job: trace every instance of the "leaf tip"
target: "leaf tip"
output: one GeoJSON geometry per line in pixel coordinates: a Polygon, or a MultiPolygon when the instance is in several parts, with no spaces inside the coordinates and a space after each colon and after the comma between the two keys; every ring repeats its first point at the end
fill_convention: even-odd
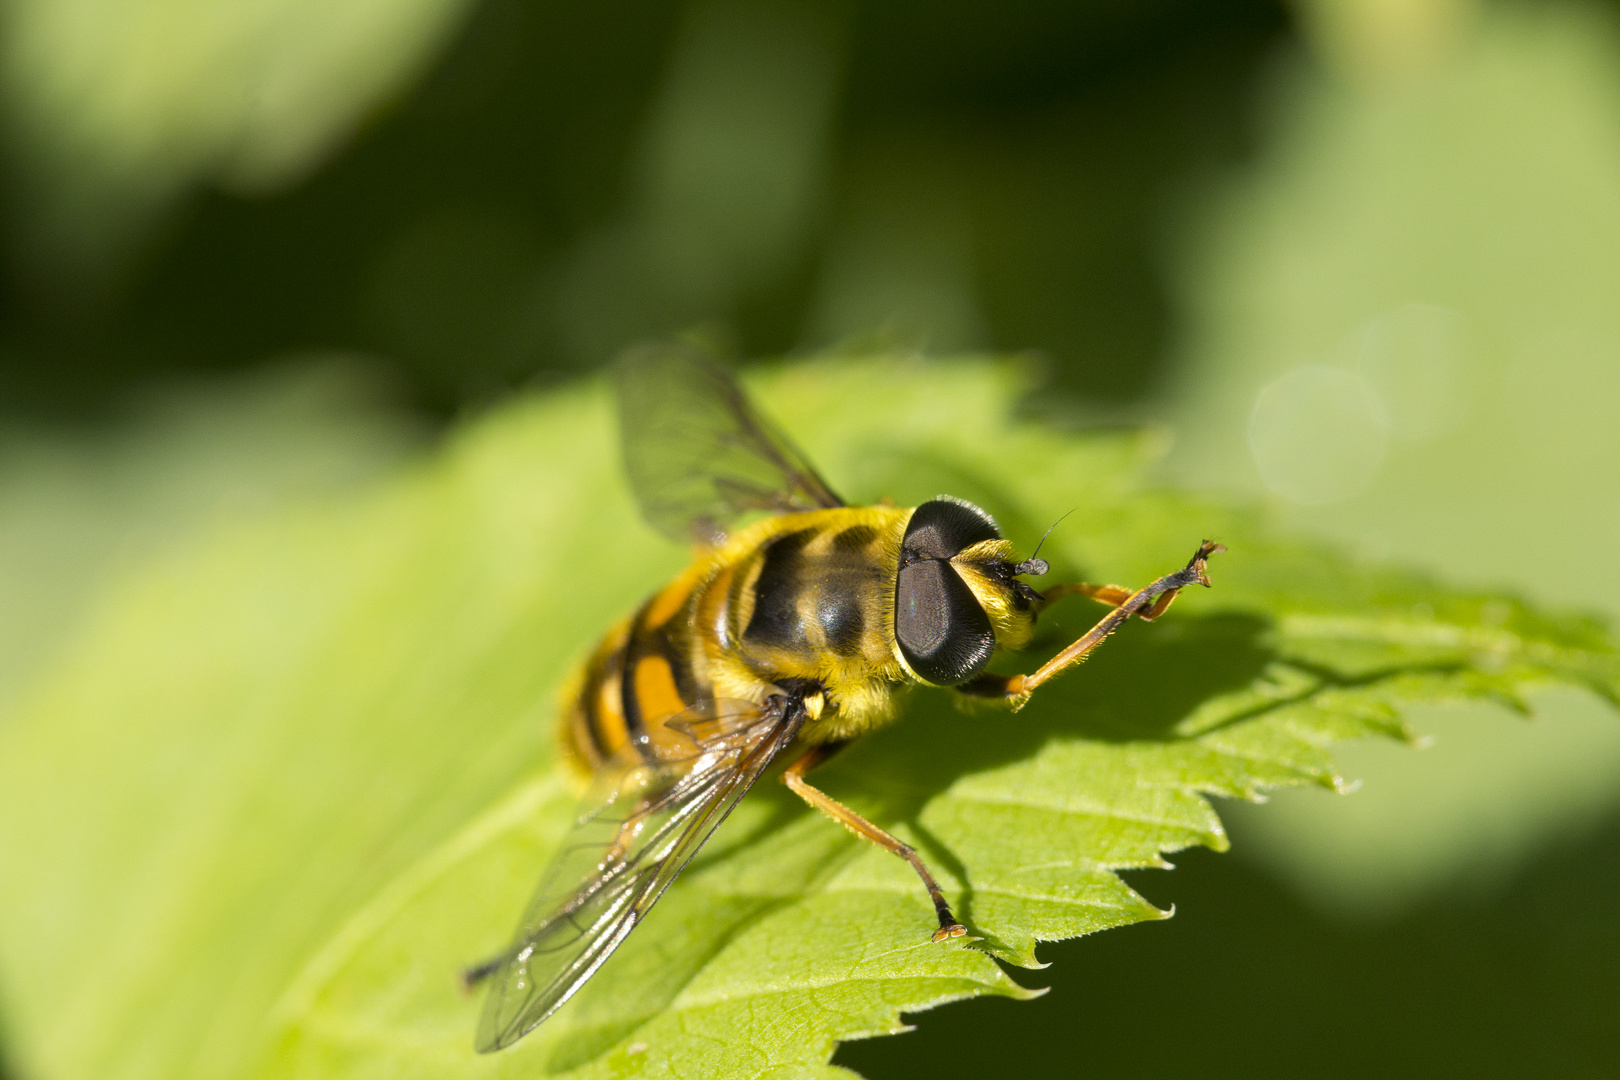
{"type": "MultiPolygon", "coordinates": [[[[1046,996],[1050,991],[1052,987],[1025,987],[1009,980],[1010,988],[999,993],[1016,1001],[1023,1002],[1031,1001],[1046,996]]],[[[1049,965],[1040,965],[1044,967],[1049,965]]]]}

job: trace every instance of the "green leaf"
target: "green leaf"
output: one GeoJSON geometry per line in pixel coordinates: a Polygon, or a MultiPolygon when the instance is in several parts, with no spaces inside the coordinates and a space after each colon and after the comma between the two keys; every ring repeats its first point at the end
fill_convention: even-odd
{"type": "MultiPolygon", "coordinates": [[[[946,491],[984,504],[1026,550],[1064,511],[1078,507],[1047,542],[1055,573],[1137,585],[1181,564],[1205,535],[1232,547],[1212,565],[1215,589],[1185,596],[1162,622],[1131,625],[1020,712],[960,708],[946,692],[916,692],[899,724],[866,740],[816,774],[828,791],[912,842],[934,867],[978,941],[931,945],[931,908],[909,869],[808,810],[773,782],[752,794],[641,928],[575,1000],[510,1053],[478,1058],[470,1049],[478,1002],[459,993],[457,971],[504,944],[574,798],[553,764],[552,696],[568,668],[612,620],[683,565],[686,556],[640,525],[621,482],[604,393],[593,385],[520,401],[470,426],[436,457],[362,498],[233,529],[148,569],[111,598],[92,630],[0,725],[0,983],[24,1070],[38,1077],[846,1075],[826,1064],[838,1040],[901,1030],[900,1014],[975,995],[1028,996],[996,961],[1034,965],[1036,943],[1163,916],[1114,871],[1165,865],[1165,852],[1227,843],[1207,793],[1246,798],[1277,784],[1339,785],[1329,745],[1368,734],[1405,737],[1402,710],[1413,703],[1478,697],[1519,705],[1527,685],[1565,682],[1617,699],[1620,659],[1601,625],[1362,566],[1276,539],[1252,513],[1149,488],[1142,475],[1163,444],[1155,435],[1066,435],[1013,418],[1021,374],[1008,364],[832,360],[786,368],[757,383],[759,395],[852,501],[890,495],[903,505],[946,491]]],[[[1039,647],[1053,650],[1101,610],[1066,601],[1039,647]]]]}

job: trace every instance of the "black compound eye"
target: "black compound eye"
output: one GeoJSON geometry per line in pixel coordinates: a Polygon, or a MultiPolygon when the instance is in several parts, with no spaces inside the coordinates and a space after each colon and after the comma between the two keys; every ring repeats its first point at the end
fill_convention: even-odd
{"type": "Polygon", "coordinates": [[[895,631],[904,659],[919,676],[936,685],[954,685],[973,677],[987,664],[996,646],[991,622],[970,589],[948,562],[925,558],[902,567],[897,580],[895,631]]]}
{"type": "Polygon", "coordinates": [[[907,559],[949,559],[968,547],[985,540],[1000,539],[999,530],[988,514],[973,505],[946,499],[937,499],[918,506],[909,521],[903,543],[903,551],[907,559]]]}

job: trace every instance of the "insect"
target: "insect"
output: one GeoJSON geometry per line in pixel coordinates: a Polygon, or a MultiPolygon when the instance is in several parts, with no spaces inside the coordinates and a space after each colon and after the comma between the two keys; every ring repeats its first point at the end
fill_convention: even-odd
{"type": "Polygon", "coordinates": [[[895,718],[895,691],[909,683],[930,684],[1019,706],[1040,686],[1078,661],[1132,616],[1150,620],[1164,613],[1183,587],[1209,584],[1204,563],[1221,546],[1203,542],[1186,566],[1138,590],[1073,582],[1038,591],[1022,579],[1047,573],[1050,565],[1035,556],[1019,560],[989,514],[968,502],[944,496],[913,508],[845,505],[794,446],[756,410],[729,375],[692,346],[645,347],[620,365],[619,401],[626,469],[646,519],[663,532],[698,545],[692,565],[609,632],[564,690],[560,733],[566,758],[593,779],[579,816],[505,952],[466,973],[467,984],[490,983],[475,1042],[480,1053],[507,1047],[531,1031],[578,991],[637,925],[710,835],[773,762],[788,761],[781,780],[811,806],[912,865],[935,908],[937,942],[966,934],[928,867],[911,847],[812,786],[806,774],[861,734],[895,718]],[[995,676],[984,671],[995,652],[1028,644],[1041,609],[1067,594],[1085,595],[1114,610],[1031,675],[995,676]]]}

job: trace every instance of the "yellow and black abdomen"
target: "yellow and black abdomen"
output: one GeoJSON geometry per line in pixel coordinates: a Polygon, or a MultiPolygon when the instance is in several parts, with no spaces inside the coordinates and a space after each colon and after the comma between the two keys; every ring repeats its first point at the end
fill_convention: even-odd
{"type": "Polygon", "coordinates": [[[572,759],[592,770],[628,746],[647,758],[690,753],[690,741],[664,723],[693,705],[718,699],[762,702],[787,684],[814,682],[826,690],[827,702],[819,737],[841,737],[887,716],[892,685],[906,677],[893,650],[893,604],[900,538],[910,511],[881,507],[832,509],[763,520],[706,555],[606,636],[572,683],[564,709],[564,745],[572,759]]]}
{"type": "Polygon", "coordinates": [[[691,649],[689,611],[704,583],[694,567],[646,602],[635,614],[609,631],[566,692],[563,735],[566,752],[579,764],[591,771],[628,748],[648,759],[668,754],[685,737],[665,727],[664,721],[713,696],[691,649]]]}

